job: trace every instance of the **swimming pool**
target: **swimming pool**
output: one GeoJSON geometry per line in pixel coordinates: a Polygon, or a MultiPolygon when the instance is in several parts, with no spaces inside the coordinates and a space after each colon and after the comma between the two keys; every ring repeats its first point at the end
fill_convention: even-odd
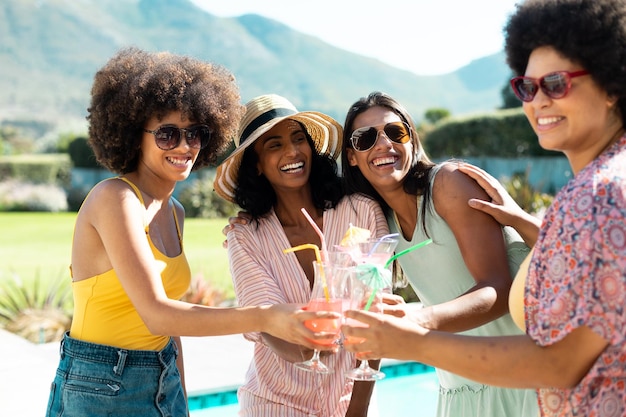
{"type": "MultiPolygon", "coordinates": [[[[438,381],[433,368],[419,363],[411,362],[383,365],[382,370],[386,373],[386,378],[376,383],[376,389],[379,417],[393,417],[405,415],[418,415],[422,417],[430,417],[435,415],[438,395],[438,381]]],[[[190,417],[232,417],[237,415],[238,409],[236,389],[189,398],[190,417]]]]}

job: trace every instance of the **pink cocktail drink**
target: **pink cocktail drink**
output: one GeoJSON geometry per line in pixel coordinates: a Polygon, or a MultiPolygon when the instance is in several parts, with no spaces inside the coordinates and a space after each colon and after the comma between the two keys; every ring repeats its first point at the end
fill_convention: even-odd
{"type": "MultiPolygon", "coordinates": [[[[308,320],[304,322],[305,326],[311,330],[319,333],[338,334],[340,330],[340,318],[336,319],[318,319],[308,320]]],[[[329,311],[341,313],[342,311],[342,299],[331,299],[328,301],[324,298],[316,298],[311,300],[310,300],[307,306],[307,310],[314,311],[329,311]]],[[[330,345],[334,344],[334,340],[318,340],[318,343],[325,345],[330,345]]]]}
{"type": "MultiPolygon", "coordinates": [[[[359,286],[355,284],[353,287],[353,294],[358,299],[344,301],[344,312],[350,309],[361,310],[366,303],[369,296],[363,285],[359,286]]],[[[367,327],[367,325],[355,319],[349,318],[344,316],[343,324],[353,327],[367,327]]],[[[364,338],[352,336],[345,336],[344,344],[355,344],[362,343],[366,339],[364,338]]],[[[376,297],[376,302],[371,305],[369,311],[376,312],[382,312],[380,297],[376,297]]]]}
{"type": "MultiPolygon", "coordinates": [[[[344,340],[344,344],[358,344],[363,342],[367,339],[364,338],[352,336],[346,336],[344,340]]],[[[367,325],[357,320],[349,318],[345,318],[344,320],[344,324],[354,327],[367,327],[367,325]]]]}
{"type": "MultiPolygon", "coordinates": [[[[343,323],[344,325],[348,325],[356,327],[367,327],[363,323],[358,321],[354,319],[348,318],[344,316],[343,323]]],[[[343,344],[354,344],[363,342],[366,339],[356,337],[344,336],[343,344]]],[[[343,310],[344,312],[351,309],[354,302],[349,299],[343,299],[343,310]]]]}

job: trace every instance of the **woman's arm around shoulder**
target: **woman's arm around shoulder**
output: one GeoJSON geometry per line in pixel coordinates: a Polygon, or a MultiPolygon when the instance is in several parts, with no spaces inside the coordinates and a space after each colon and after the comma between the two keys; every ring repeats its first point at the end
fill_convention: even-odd
{"type": "Polygon", "coordinates": [[[475,285],[464,294],[451,301],[419,310],[419,315],[425,317],[430,314],[429,323],[421,323],[429,328],[450,331],[463,331],[479,326],[495,319],[508,312],[508,294],[512,279],[510,275],[506,248],[501,226],[491,216],[468,207],[467,201],[471,198],[486,198],[486,193],[472,179],[458,170],[456,164],[446,163],[441,166],[433,182],[432,197],[434,209],[448,225],[454,236],[466,266],[475,281],[475,285]]]}
{"type": "Polygon", "coordinates": [[[474,179],[485,191],[488,195],[488,199],[481,199],[473,198],[468,201],[470,207],[484,212],[490,215],[501,224],[510,226],[516,229],[528,246],[533,247],[536,241],[541,223],[539,219],[524,211],[515,201],[505,189],[499,181],[485,171],[480,168],[470,164],[463,163],[458,166],[459,170],[474,179]]]}

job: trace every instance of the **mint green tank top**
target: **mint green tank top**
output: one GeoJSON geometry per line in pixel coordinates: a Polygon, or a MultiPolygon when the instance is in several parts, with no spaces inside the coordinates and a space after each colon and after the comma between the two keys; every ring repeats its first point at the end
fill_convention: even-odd
{"type": "MultiPolygon", "coordinates": [[[[421,202],[418,198],[418,220],[411,241],[404,240],[395,213],[391,214],[388,220],[390,231],[400,233],[397,253],[431,237],[434,242],[415,251],[410,252],[398,258],[399,263],[415,292],[425,306],[433,305],[449,301],[461,295],[475,285],[475,281],[465,263],[454,235],[447,223],[436,212],[431,199],[426,214],[422,210],[421,202]],[[425,216],[425,224],[428,231],[428,237],[422,227],[422,216],[425,216]]],[[[516,231],[509,227],[503,227],[503,235],[505,239],[511,276],[515,276],[518,268],[530,250],[516,231]]],[[[522,333],[513,321],[509,313],[498,319],[476,328],[463,332],[463,334],[483,336],[513,335],[522,333]]],[[[483,385],[444,371],[438,370],[441,387],[453,389],[462,386],[479,387],[483,385]]],[[[432,170],[430,182],[432,186],[441,164],[432,170]]]]}

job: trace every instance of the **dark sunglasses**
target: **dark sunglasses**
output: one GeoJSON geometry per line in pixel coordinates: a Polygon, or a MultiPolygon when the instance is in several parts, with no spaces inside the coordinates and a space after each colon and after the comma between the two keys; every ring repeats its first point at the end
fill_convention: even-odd
{"type": "Polygon", "coordinates": [[[380,126],[372,126],[359,128],[353,131],[350,139],[352,146],[356,151],[360,151],[362,152],[370,150],[376,143],[380,132],[383,132],[387,138],[393,142],[400,144],[405,144],[411,139],[410,128],[406,123],[400,121],[396,122],[392,122],[385,124],[380,130],[380,126]]]}
{"type": "Polygon", "coordinates": [[[529,77],[521,76],[514,77],[510,81],[511,86],[516,96],[521,100],[525,102],[531,102],[540,88],[547,96],[553,99],[559,99],[565,97],[571,88],[571,79],[577,77],[590,74],[586,70],[574,71],[576,72],[561,71],[553,72],[545,75],[537,79],[529,77]]]}
{"type": "Polygon", "coordinates": [[[156,145],[162,150],[170,150],[174,149],[180,145],[183,135],[190,148],[197,149],[203,149],[208,145],[211,135],[211,130],[209,126],[205,125],[198,125],[187,128],[180,128],[172,126],[162,126],[155,130],[144,129],[145,132],[154,134],[156,145]]]}

